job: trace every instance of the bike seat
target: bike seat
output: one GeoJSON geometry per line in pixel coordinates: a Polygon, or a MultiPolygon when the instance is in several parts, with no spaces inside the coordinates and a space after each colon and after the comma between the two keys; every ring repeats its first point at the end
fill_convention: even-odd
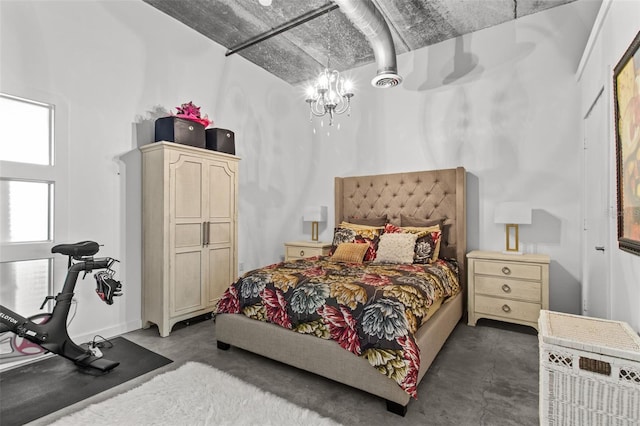
{"type": "Polygon", "coordinates": [[[78,243],[70,244],[62,244],[54,246],[51,250],[52,253],[58,253],[69,256],[73,256],[74,258],[88,256],[92,256],[99,251],[99,246],[97,242],[91,241],[83,241],[78,243]]]}

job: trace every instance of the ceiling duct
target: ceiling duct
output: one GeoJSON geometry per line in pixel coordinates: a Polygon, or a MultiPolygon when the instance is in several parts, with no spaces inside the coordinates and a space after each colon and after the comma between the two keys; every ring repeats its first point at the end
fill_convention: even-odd
{"type": "Polygon", "coordinates": [[[397,72],[396,56],[394,43],[388,26],[383,16],[373,3],[369,0],[333,0],[339,5],[340,9],[349,19],[365,36],[368,40],[374,52],[377,66],[377,75],[372,79],[371,84],[375,87],[385,88],[399,85],[402,81],[402,77],[397,72]]]}

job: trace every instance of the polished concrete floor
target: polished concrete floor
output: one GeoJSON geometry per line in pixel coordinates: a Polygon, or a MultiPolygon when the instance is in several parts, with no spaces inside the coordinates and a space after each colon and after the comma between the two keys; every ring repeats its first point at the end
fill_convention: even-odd
{"type": "Polygon", "coordinates": [[[346,386],[250,353],[236,348],[225,351],[217,350],[215,340],[215,325],[210,319],[188,325],[177,324],[168,338],[160,338],[156,327],[126,333],[124,337],[174,360],[171,364],[36,421],[31,425],[44,425],[93,403],[98,402],[130,389],[163,372],[174,369],[188,361],[196,361],[212,365],[260,388],[282,397],[298,405],[315,411],[345,425],[492,425],[538,425],[538,348],[537,335],[534,329],[485,320],[481,320],[475,328],[460,322],[425,376],[418,389],[419,399],[411,401],[405,418],[387,412],[385,402],[379,398],[346,386]]]}

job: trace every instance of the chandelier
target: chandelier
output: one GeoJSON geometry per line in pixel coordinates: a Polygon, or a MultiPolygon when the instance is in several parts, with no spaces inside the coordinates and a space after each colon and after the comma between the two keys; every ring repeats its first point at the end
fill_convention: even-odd
{"type": "Polygon", "coordinates": [[[309,105],[310,109],[310,120],[315,116],[323,116],[329,113],[329,125],[332,125],[334,115],[346,113],[349,117],[351,110],[350,99],[354,96],[353,89],[353,85],[350,81],[343,78],[337,70],[332,70],[326,68],[320,74],[313,85],[308,87],[306,93],[306,101],[309,105]]]}
{"type": "Polygon", "coordinates": [[[337,70],[330,70],[330,43],[331,27],[330,14],[327,12],[327,66],[319,75],[314,82],[307,87],[305,102],[309,104],[310,112],[309,119],[312,120],[313,116],[321,117],[329,113],[329,126],[333,124],[334,115],[346,113],[350,116],[351,109],[350,100],[354,95],[352,82],[343,78],[337,70]]]}

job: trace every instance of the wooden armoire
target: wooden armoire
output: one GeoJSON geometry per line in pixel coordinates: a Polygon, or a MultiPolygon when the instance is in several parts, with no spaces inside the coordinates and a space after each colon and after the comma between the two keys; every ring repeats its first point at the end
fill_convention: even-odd
{"type": "Polygon", "coordinates": [[[218,299],[227,287],[237,279],[237,225],[238,157],[210,150],[168,142],[156,142],[141,147],[142,155],[142,313],[143,327],[148,328],[152,323],[157,325],[161,336],[167,337],[176,323],[214,311],[218,299]]]}

